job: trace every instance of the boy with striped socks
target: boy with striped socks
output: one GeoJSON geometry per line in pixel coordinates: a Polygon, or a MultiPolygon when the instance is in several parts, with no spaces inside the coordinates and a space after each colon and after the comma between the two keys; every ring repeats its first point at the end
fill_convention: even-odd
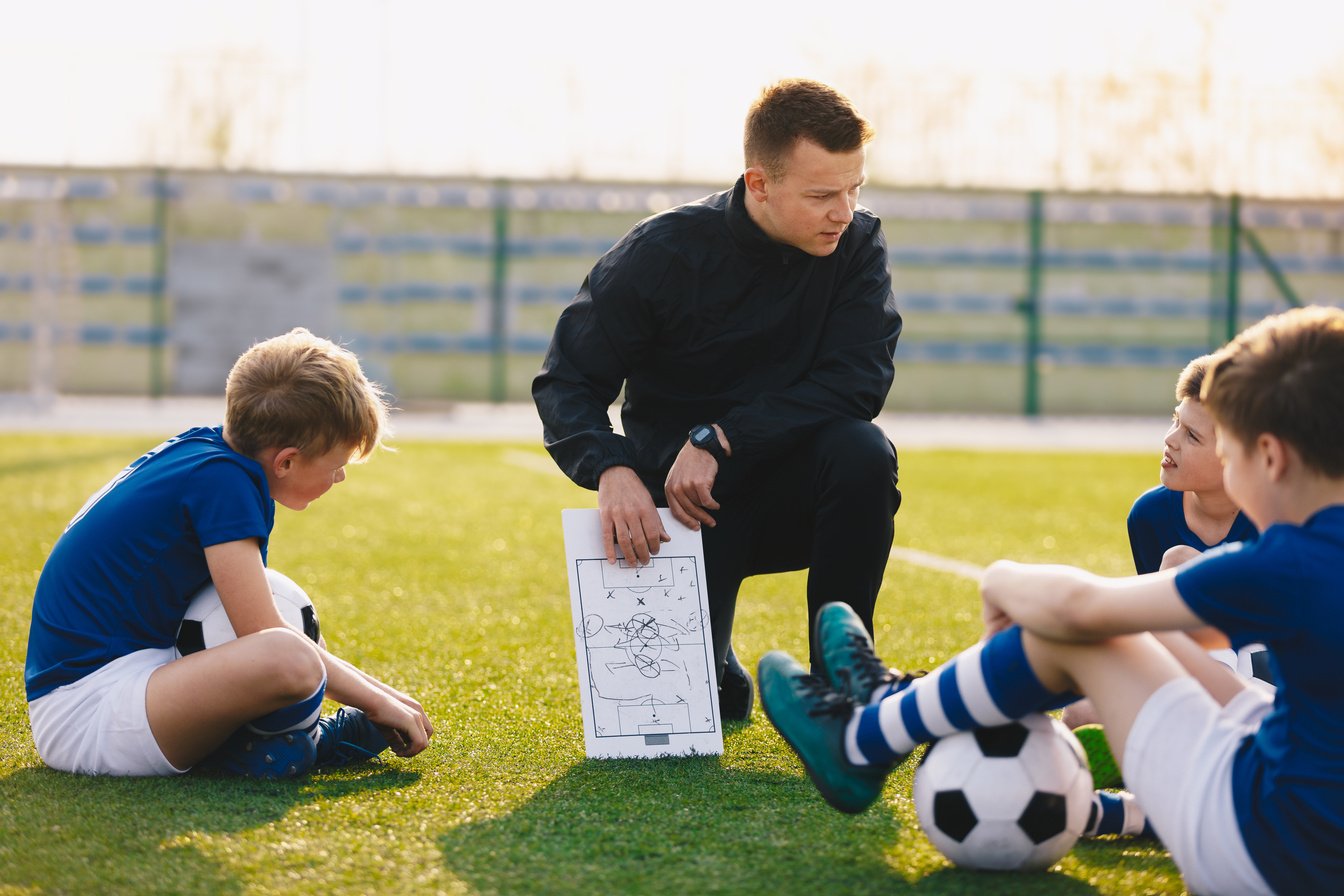
{"type": "Polygon", "coordinates": [[[842,811],[860,812],[879,798],[886,774],[917,745],[960,730],[996,725],[1085,693],[1095,705],[1125,777],[1194,893],[1333,892],[1344,873],[1344,694],[1337,685],[1337,646],[1344,637],[1339,570],[1344,567],[1344,363],[1344,309],[1312,307],[1262,320],[1217,353],[1200,395],[1216,422],[1226,490],[1262,533],[1257,541],[1223,545],[1176,569],[1112,580],[1067,567],[995,562],[981,582],[986,638],[922,679],[902,677],[881,668],[863,626],[834,603],[817,615],[816,638],[822,657],[812,675],[779,651],[762,657],[758,676],[764,708],[828,801],[842,811]],[[1269,646],[1278,692],[1269,695],[1215,660],[1183,632],[1213,624],[1237,647],[1256,642],[1269,646]]]}

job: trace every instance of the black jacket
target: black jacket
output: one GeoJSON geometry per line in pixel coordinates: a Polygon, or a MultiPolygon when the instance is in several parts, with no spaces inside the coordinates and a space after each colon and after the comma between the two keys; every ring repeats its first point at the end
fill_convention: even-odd
{"type": "Polygon", "coordinates": [[[891,289],[886,245],[877,216],[860,207],[832,255],[818,258],[770,239],[747,214],[742,178],[732,189],[641,221],[596,263],[574,300],[562,312],[532,393],[544,427],[544,444],[563,471],[577,484],[594,490],[602,471],[616,465],[632,466],[658,498],[668,471],[694,423],[719,423],[732,447],[731,465],[746,467],[783,451],[830,418],[872,419],[880,412],[893,380],[893,354],[903,325],[891,289]],[[606,410],[625,386],[622,420],[625,436],[613,433],[606,410]]]}

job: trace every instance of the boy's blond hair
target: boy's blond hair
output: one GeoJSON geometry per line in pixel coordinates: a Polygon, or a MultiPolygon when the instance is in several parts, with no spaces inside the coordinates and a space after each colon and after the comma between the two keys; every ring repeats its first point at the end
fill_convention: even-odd
{"type": "Polygon", "coordinates": [[[1248,447],[1262,434],[1273,435],[1294,447],[1306,466],[1332,478],[1344,478],[1344,309],[1311,305],[1271,316],[1248,328],[1215,354],[1200,395],[1219,426],[1248,447]]]}
{"type": "Polygon", "coordinates": [[[236,361],[227,378],[224,434],[236,451],[254,457],[267,448],[297,447],[304,455],[315,457],[349,445],[353,463],[367,458],[389,433],[388,408],[383,390],[366,378],[354,353],[301,327],[253,345],[236,361]]]}
{"type": "Polygon", "coordinates": [[[1187,364],[1178,377],[1175,389],[1175,398],[1178,403],[1187,399],[1196,402],[1201,400],[1201,391],[1202,385],[1214,356],[1213,354],[1207,354],[1192,360],[1187,364]]]}

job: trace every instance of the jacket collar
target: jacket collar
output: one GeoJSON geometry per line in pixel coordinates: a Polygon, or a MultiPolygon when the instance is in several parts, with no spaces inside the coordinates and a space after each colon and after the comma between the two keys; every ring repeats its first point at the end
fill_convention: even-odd
{"type": "Polygon", "coordinates": [[[730,194],[725,214],[728,228],[739,248],[750,257],[762,260],[775,260],[785,263],[807,256],[802,250],[776,241],[769,237],[751,217],[747,211],[745,193],[745,178],[740,176],[730,194]]]}

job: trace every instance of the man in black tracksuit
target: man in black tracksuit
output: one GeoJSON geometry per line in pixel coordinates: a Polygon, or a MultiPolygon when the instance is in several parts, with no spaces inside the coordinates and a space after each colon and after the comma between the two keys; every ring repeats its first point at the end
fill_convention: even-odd
{"type": "Polygon", "coordinates": [[[903,324],[891,293],[886,244],[877,217],[857,205],[871,129],[843,96],[817,82],[789,79],[765,89],[748,114],[745,142],[746,170],[733,188],[642,221],[598,261],[559,321],[533,391],[548,451],[573,482],[596,491],[610,562],[620,553],[644,564],[668,537],[655,506],[667,506],[678,521],[702,531],[713,642],[720,679],[720,708],[724,719],[748,718],[752,702],[751,680],[731,651],[730,635],[739,585],[749,575],[807,568],[809,622],[826,601],[848,601],[869,628],[893,537],[893,518],[900,504],[895,449],[874,423],[893,381],[893,353],[903,324]],[[614,434],[606,411],[624,386],[623,435],[614,434]]]}

